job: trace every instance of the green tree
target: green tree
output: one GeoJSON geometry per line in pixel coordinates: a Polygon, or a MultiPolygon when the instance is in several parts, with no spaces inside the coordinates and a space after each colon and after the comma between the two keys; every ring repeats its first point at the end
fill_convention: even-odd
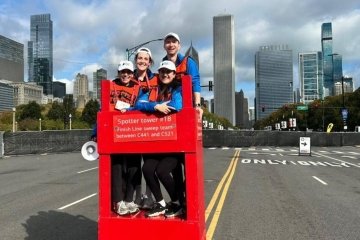
{"type": "Polygon", "coordinates": [[[76,117],[75,114],[76,110],[73,98],[73,95],[66,95],[63,100],[64,116],[63,114],[64,125],[64,129],[66,124],[67,125],[69,121],[69,115],[71,114],[73,121],[76,117]]]}
{"type": "Polygon", "coordinates": [[[62,120],[64,116],[64,106],[60,104],[56,101],[54,102],[53,102],[50,109],[47,114],[47,118],[53,120],[62,120]]]}
{"type": "Polygon", "coordinates": [[[41,106],[37,103],[34,101],[32,101],[22,107],[21,109],[22,109],[20,113],[19,120],[21,121],[28,118],[30,119],[34,119],[39,120],[37,119],[42,118],[41,111],[41,106]]]}
{"type": "Polygon", "coordinates": [[[89,126],[91,126],[96,123],[97,113],[99,109],[99,102],[96,100],[91,99],[90,101],[86,103],[84,110],[82,111],[81,120],[89,124],[89,126]]]}

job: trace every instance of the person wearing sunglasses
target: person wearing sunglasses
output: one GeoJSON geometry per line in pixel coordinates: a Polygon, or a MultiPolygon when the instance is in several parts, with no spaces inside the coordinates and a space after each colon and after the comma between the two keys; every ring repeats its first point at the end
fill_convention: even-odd
{"type": "MultiPolygon", "coordinates": [[[[183,209],[179,201],[179,194],[176,188],[175,182],[171,173],[178,164],[179,154],[175,153],[171,154],[168,153],[164,154],[158,153],[160,154],[143,154],[144,163],[142,168],[144,177],[147,185],[149,186],[155,198],[155,202],[152,208],[144,214],[147,217],[154,217],[164,215],[167,217],[175,217],[183,214],[183,209]],[[170,196],[171,202],[167,204],[166,203],[161,192],[160,181],[170,196]]],[[[151,90],[155,93],[152,96],[151,92],[144,93],[140,93],[139,97],[134,106],[134,109],[147,112],[158,112],[167,115],[182,110],[182,93],[181,82],[175,80],[176,74],[176,68],[174,63],[166,60],[160,63],[158,70],[159,74],[159,86],[151,90]]]]}

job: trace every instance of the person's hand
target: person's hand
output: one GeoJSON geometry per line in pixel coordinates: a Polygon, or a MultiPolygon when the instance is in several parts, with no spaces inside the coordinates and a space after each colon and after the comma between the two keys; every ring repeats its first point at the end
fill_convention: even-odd
{"type": "Polygon", "coordinates": [[[167,103],[171,102],[169,101],[159,104],[155,105],[154,109],[157,111],[161,112],[165,114],[167,114],[171,113],[172,110],[175,110],[175,108],[167,105],[167,103]]]}
{"type": "Polygon", "coordinates": [[[125,113],[127,110],[128,109],[124,108],[120,110],[121,113],[125,113]]]}

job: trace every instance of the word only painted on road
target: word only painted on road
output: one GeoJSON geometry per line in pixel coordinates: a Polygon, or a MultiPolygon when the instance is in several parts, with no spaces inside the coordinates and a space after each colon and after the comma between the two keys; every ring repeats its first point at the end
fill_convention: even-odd
{"type": "Polygon", "coordinates": [[[241,163],[246,164],[257,164],[280,165],[291,165],[310,166],[322,166],[341,167],[346,167],[348,168],[352,166],[344,162],[339,163],[337,162],[330,162],[310,161],[298,161],[278,160],[258,159],[243,159],[242,158],[241,163]]]}

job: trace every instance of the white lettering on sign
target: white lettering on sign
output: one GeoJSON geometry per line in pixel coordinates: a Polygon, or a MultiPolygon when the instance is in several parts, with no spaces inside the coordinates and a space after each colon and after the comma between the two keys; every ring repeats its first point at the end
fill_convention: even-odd
{"type": "Polygon", "coordinates": [[[260,159],[243,159],[242,158],[241,163],[246,164],[254,164],[258,165],[259,164],[264,165],[268,164],[269,165],[291,165],[310,166],[314,166],[319,167],[317,166],[329,167],[327,166],[336,167],[345,167],[347,168],[352,167],[346,163],[342,162],[341,163],[331,162],[325,162],[315,161],[317,162],[311,161],[296,161],[280,160],[260,159]]]}

